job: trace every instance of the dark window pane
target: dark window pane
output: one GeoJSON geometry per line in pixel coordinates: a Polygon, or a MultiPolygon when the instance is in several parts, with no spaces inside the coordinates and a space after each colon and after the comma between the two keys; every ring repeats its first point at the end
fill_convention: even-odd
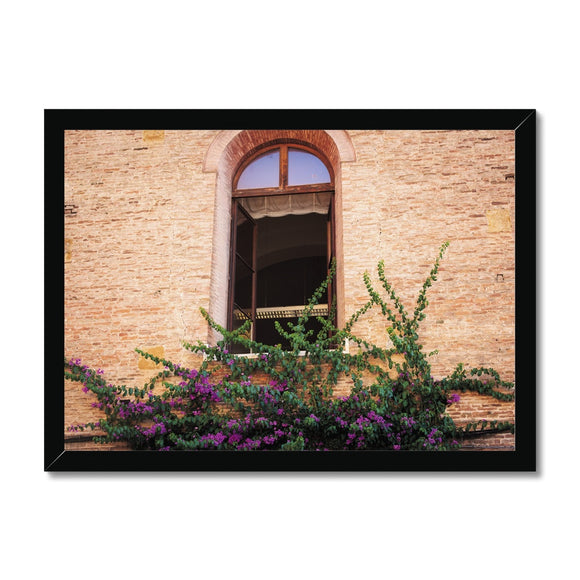
{"type": "MultiPolygon", "coordinates": [[[[247,321],[251,319],[245,314],[245,312],[235,307],[234,306],[233,319],[233,326],[232,330],[236,331],[247,321]]],[[[237,343],[229,344],[229,349],[231,353],[238,354],[247,352],[247,348],[237,343]]],[[[250,324],[249,328],[243,336],[248,339],[251,339],[252,335],[252,325],[250,324]]]]}
{"type": "Polygon", "coordinates": [[[259,271],[257,289],[257,307],[290,306],[305,305],[326,277],[326,257],[322,255],[290,260],[273,264],[259,271]]]}
{"type": "Polygon", "coordinates": [[[314,155],[302,150],[294,149],[289,149],[288,156],[288,186],[324,183],[331,183],[330,175],[326,167],[322,161],[314,155]]]}
{"type": "Polygon", "coordinates": [[[242,173],[238,182],[237,189],[251,189],[271,187],[279,187],[279,176],[280,154],[279,149],[265,154],[261,156],[247,166],[242,173]]]}
{"type": "Polygon", "coordinates": [[[244,262],[236,255],[236,270],[234,290],[234,300],[235,306],[241,310],[245,311],[248,316],[251,316],[252,298],[252,285],[253,283],[252,272],[244,262]]]}
{"type": "Polygon", "coordinates": [[[253,231],[254,227],[252,222],[244,215],[243,211],[238,210],[237,227],[236,234],[237,232],[236,249],[237,253],[245,260],[247,264],[251,266],[253,262],[253,231]]]}

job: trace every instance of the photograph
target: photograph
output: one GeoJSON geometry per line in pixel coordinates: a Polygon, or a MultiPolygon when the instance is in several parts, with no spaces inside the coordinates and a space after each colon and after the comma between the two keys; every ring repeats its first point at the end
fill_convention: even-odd
{"type": "Polygon", "coordinates": [[[536,471],[535,280],[536,250],[536,111],[532,109],[249,110],[45,109],[45,195],[64,197],[64,219],[52,203],[45,216],[47,272],[56,291],[46,295],[46,324],[57,331],[46,343],[44,471],[536,471]],[[64,379],[54,361],[64,349],[64,379]]]}
{"type": "Polygon", "coordinates": [[[5,402],[2,413],[7,491],[2,510],[7,539],[1,572],[5,578],[58,574],[61,578],[158,580],[178,573],[213,580],[406,578],[487,580],[490,576],[567,578],[574,569],[577,537],[568,530],[578,515],[575,411],[580,405],[575,365],[577,354],[578,145],[577,22],[571,4],[553,3],[536,11],[526,2],[472,4],[454,2],[273,4],[269,2],[78,3],[10,4],[6,7],[3,157],[5,402]]]}

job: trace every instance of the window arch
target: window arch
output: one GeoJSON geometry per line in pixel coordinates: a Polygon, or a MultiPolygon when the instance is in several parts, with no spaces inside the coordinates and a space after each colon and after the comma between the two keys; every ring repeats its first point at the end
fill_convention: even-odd
{"type": "MultiPolygon", "coordinates": [[[[237,329],[247,320],[251,321],[251,338],[267,344],[284,344],[283,338],[275,331],[274,320],[296,321],[311,295],[326,277],[335,252],[334,200],[335,184],[333,167],[321,152],[300,142],[286,141],[269,143],[251,151],[241,159],[232,179],[232,206],[230,276],[228,308],[228,328],[237,329]]],[[[334,285],[329,285],[326,304],[319,304],[317,315],[327,315],[335,296],[334,285]]],[[[317,320],[311,320],[312,328],[316,330],[317,320]]]]}
{"type": "Polygon", "coordinates": [[[248,196],[252,190],[260,190],[259,194],[298,193],[323,190],[334,187],[334,179],[331,165],[315,149],[296,143],[285,143],[278,145],[272,145],[264,147],[247,156],[241,163],[234,178],[233,189],[234,196],[248,196]]]}

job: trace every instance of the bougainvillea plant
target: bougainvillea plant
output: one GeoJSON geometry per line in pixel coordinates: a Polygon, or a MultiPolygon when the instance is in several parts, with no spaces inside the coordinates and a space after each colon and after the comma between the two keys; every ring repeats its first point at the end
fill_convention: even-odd
{"type": "Polygon", "coordinates": [[[473,391],[503,400],[513,400],[513,384],[503,381],[493,368],[466,369],[461,364],[447,377],[435,381],[418,336],[419,325],[425,316],[427,290],[437,278],[440,262],[448,245],[447,241],[441,247],[436,261],[420,291],[413,312],[406,310],[385,275],[383,262],[378,263],[378,277],[382,286],[382,294],[376,291],[367,273],[363,278],[370,299],[339,329],[333,325],[335,304],[327,317],[317,317],[320,331],[306,330],[307,323],[334,274],[334,264],[327,278],[313,295],[297,323],[276,324],[277,331],[290,343],[290,348],[262,344],[247,338],[248,324],[233,332],[221,327],[202,309],[205,320],[224,337],[214,346],[184,343],[185,348],[203,356],[199,368],[191,369],[139,350],[140,355],[165,367],[141,388],[112,385],[106,381],[101,370],[93,370],[77,359],[65,358],[65,378],[83,384],[82,390],[94,396],[93,406],[103,411],[102,421],[70,426],[69,431],[99,430],[93,440],[98,443],[124,441],[135,450],[369,450],[448,450],[460,448],[465,431],[472,430],[514,431],[513,423],[492,421],[458,427],[447,412],[448,407],[460,400],[460,392],[473,391]],[[383,348],[357,337],[353,332],[354,323],[373,308],[387,319],[392,348],[383,348]],[[339,382],[343,393],[345,384],[349,386],[347,396],[335,396],[339,382]],[[232,354],[232,344],[251,354],[232,354]],[[338,348],[348,341],[349,349],[338,348]]]}

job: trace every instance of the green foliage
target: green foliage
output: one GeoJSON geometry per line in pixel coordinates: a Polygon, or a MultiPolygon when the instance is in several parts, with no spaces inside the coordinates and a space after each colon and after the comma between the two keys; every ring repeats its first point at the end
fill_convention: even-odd
{"type": "Polygon", "coordinates": [[[441,247],[435,263],[421,289],[412,313],[406,309],[386,277],[383,262],[378,263],[378,277],[382,285],[381,292],[375,289],[367,272],[363,279],[370,299],[339,329],[333,325],[335,304],[327,317],[317,317],[321,329],[316,333],[306,330],[308,321],[334,275],[334,262],[327,278],[316,291],[296,323],[275,324],[279,334],[291,344],[288,350],[247,339],[248,323],[235,331],[229,331],[216,323],[204,309],[200,310],[210,326],[223,336],[216,346],[184,343],[184,348],[204,356],[198,369],[189,369],[142,351],[136,352],[166,368],[140,389],[106,384],[100,371],[93,371],[76,360],[65,360],[65,378],[83,383],[85,392],[93,392],[105,417],[100,423],[73,426],[70,430],[101,429],[106,435],[95,438],[97,442],[126,441],[135,449],[186,450],[212,449],[233,450],[318,450],[353,449],[438,450],[457,449],[465,433],[484,430],[514,430],[511,423],[483,422],[458,429],[447,412],[448,407],[459,400],[458,392],[472,391],[504,400],[513,400],[512,384],[502,381],[496,371],[490,368],[473,369],[469,372],[460,364],[450,376],[438,381],[433,378],[428,358],[419,342],[418,330],[428,305],[427,290],[436,281],[440,262],[449,242],[441,247]],[[386,349],[357,337],[353,332],[356,322],[376,307],[389,324],[388,333],[394,348],[386,349]],[[232,345],[241,346],[247,355],[231,355],[232,345]],[[348,396],[334,396],[338,386],[349,391],[348,396]],[[162,394],[156,394],[153,387],[162,383],[162,394]],[[353,351],[340,348],[347,340],[353,351]]]}

